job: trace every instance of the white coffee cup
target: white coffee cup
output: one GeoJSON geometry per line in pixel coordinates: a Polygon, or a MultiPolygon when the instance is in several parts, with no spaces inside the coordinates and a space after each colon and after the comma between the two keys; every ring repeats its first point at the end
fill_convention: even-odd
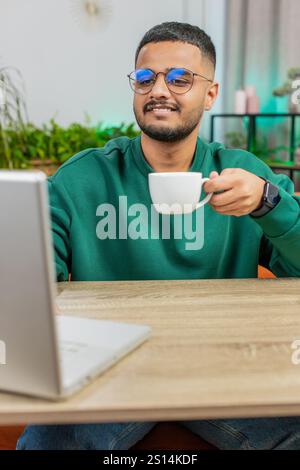
{"type": "Polygon", "coordinates": [[[148,178],[149,188],[152,201],[155,208],[158,212],[165,215],[174,214],[188,214],[201,207],[209,201],[213,193],[209,193],[203,200],[199,202],[202,190],[202,185],[210,178],[203,178],[201,172],[158,172],[156,173],[149,173],[148,178]]]}

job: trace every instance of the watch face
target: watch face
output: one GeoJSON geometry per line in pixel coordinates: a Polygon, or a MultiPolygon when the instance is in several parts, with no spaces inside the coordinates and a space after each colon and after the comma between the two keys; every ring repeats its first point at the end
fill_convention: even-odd
{"type": "Polygon", "coordinates": [[[265,197],[265,202],[269,205],[273,207],[278,203],[280,199],[278,187],[269,182],[268,181],[267,185],[265,197]]]}
{"type": "Polygon", "coordinates": [[[272,199],[272,203],[274,206],[279,202],[280,198],[281,197],[277,194],[278,195],[274,195],[272,199]]]}

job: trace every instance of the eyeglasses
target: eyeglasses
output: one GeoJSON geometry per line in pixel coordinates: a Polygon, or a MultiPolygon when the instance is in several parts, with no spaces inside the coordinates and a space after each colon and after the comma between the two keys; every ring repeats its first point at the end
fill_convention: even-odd
{"type": "Polygon", "coordinates": [[[159,74],[163,74],[166,85],[171,92],[177,94],[183,94],[187,92],[192,88],[194,81],[194,77],[198,76],[209,82],[213,82],[213,81],[202,75],[183,68],[172,68],[167,73],[161,72],[156,73],[150,69],[139,69],[134,71],[127,75],[129,79],[130,86],[135,93],[142,94],[146,94],[151,91],[156,81],[159,74]]]}

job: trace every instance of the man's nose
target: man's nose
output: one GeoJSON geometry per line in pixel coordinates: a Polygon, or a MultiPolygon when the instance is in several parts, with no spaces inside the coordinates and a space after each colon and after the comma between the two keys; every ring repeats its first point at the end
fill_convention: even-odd
{"type": "Polygon", "coordinates": [[[158,73],[156,80],[150,94],[151,99],[152,97],[156,99],[164,97],[165,98],[169,98],[171,94],[166,84],[164,75],[160,73],[159,75],[158,73]]]}

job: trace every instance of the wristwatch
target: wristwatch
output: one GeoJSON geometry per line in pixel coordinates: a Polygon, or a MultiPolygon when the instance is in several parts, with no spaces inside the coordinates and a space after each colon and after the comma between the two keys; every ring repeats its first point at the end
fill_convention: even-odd
{"type": "Polygon", "coordinates": [[[280,200],[279,189],[276,185],[272,184],[269,180],[265,180],[267,179],[261,177],[265,182],[264,188],[261,205],[260,204],[259,208],[254,211],[250,213],[250,216],[256,218],[256,217],[260,217],[266,214],[270,211],[278,204],[280,200]]]}

